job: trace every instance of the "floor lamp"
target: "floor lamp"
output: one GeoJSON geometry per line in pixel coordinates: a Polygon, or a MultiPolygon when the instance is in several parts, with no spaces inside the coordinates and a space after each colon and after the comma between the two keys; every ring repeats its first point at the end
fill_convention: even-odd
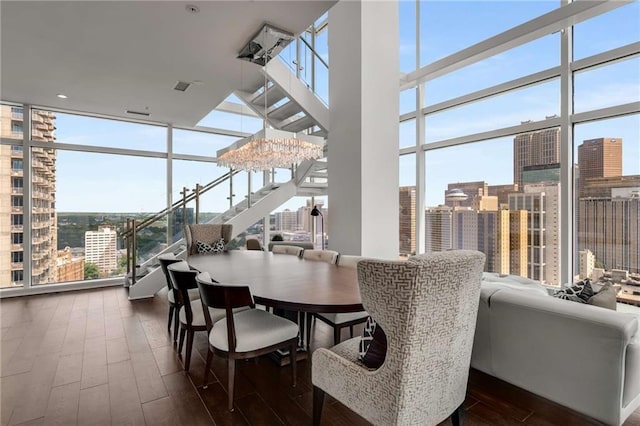
{"type": "Polygon", "coordinates": [[[322,250],[326,249],[325,248],[324,231],[324,220],[322,212],[316,207],[315,205],[310,214],[310,215],[314,217],[320,216],[321,218],[321,230],[322,246],[322,250]]]}

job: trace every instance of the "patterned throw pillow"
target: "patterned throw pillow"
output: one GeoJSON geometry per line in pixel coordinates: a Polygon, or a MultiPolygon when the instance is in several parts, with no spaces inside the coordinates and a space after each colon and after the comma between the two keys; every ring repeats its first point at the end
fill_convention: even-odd
{"type": "Polygon", "coordinates": [[[207,253],[222,253],[225,248],[224,239],[222,238],[217,241],[210,245],[210,244],[197,240],[196,245],[198,253],[202,254],[207,253]]]}
{"type": "Polygon", "coordinates": [[[373,369],[379,368],[384,362],[386,356],[387,342],[385,333],[379,325],[370,317],[368,317],[364,327],[363,335],[360,342],[358,359],[359,358],[366,367],[373,369]]]}
{"type": "Polygon", "coordinates": [[[587,278],[583,280],[576,283],[572,286],[561,290],[556,291],[553,295],[554,297],[566,300],[574,301],[580,303],[588,303],[589,298],[595,295],[590,283],[590,279],[587,278]]]}

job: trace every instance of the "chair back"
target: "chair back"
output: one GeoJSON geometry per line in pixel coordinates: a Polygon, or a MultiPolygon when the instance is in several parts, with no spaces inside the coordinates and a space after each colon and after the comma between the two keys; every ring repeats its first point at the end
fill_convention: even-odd
{"type": "Polygon", "coordinates": [[[353,269],[357,268],[357,265],[359,261],[367,259],[370,260],[374,260],[374,259],[361,256],[349,255],[345,255],[341,254],[338,258],[338,263],[337,263],[339,267],[351,268],[353,269]]]}
{"type": "Polygon", "coordinates": [[[305,250],[302,257],[306,260],[323,261],[332,264],[336,264],[339,254],[337,251],[327,250],[305,250]]]}
{"type": "Polygon", "coordinates": [[[169,291],[172,292],[173,288],[169,274],[167,268],[170,265],[174,263],[181,262],[182,260],[178,258],[177,259],[173,253],[166,253],[161,255],[157,258],[160,263],[162,271],[163,271],[169,291]]]}
{"type": "Polygon", "coordinates": [[[246,240],[246,249],[249,250],[263,250],[262,243],[261,245],[260,241],[254,238],[251,238],[246,240]]]}
{"type": "Polygon", "coordinates": [[[208,308],[225,309],[228,340],[228,347],[231,353],[235,351],[231,348],[236,348],[236,336],[233,309],[248,306],[253,309],[255,305],[249,286],[245,285],[227,285],[213,282],[208,273],[204,272],[197,275],[196,280],[201,296],[207,329],[210,330],[213,326],[210,314],[208,308]]]}
{"type": "Polygon", "coordinates": [[[378,407],[369,407],[373,411],[380,411],[376,416],[388,417],[382,423],[395,424],[435,424],[448,417],[465,399],[480,292],[480,284],[486,256],[482,252],[457,250],[414,256],[405,262],[395,261],[363,260],[358,263],[358,278],[363,305],[385,333],[387,338],[387,354],[383,365],[378,371],[382,374],[380,395],[395,395],[395,401],[381,403],[377,400],[378,407]]]}
{"type": "Polygon", "coordinates": [[[198,288],[196,280],[197,271],[191,269],[186,261],[181,261],[172,264],[167,267],[172,284],[175,290],[176,299],[182,305],[182,309],[185,309],[185,313],[187,324],[191,324],[193,319],[193,313],[191,307],[188,291],[189,289],[198,288]]]}
{"type": "Polygon", "coordinates": [[[283,254],[294,255],[300,257],[304,251],[305,250],[301,247],[285,245],[274,245],[272,248],[272,253],[277,254],[283,254]]]}
{"type": "Polygon", "coordinates": [[[187,254],[189,255],[198,254],[196,243],[197,240],[208,244],[212,244],[221,239],[224,239],[225,246],[230,242],[233,228],[233,224],[188,224],[184,226],[184,233],[187,246],[187,254]]]}

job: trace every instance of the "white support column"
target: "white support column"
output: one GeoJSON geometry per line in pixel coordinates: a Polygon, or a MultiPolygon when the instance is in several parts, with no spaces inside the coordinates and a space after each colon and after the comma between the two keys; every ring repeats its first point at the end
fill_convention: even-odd
{"type": "Polygon", "coordinates": [[[329,11],[329,47],[331,68],[329,78],[330,122],[328,160],[329,174],[330,226],[329,248],[345,254],[397,259],[399,252],[398,177],[399,60],[398,2],[341,1],[329,11]]]}
{"type": "MultiPolygon", "coordinates": [[[[172,193],[173,177],[172,173],[173,167],[173,127],[170,123],[167,127],[167,141],[166,184],[166,202],[167,209],[170,209],[173,203],[172,198],[172,193]]],[[[167,215],[167,227],[166,242],[169,247],[173,242],[173,231],[175,220],[174,215],[177,213],[173,212],[167,215]]]]}
{"type": "MultiPolygon", "coordinates": [[[[425,117],[421,112],[425,104],[424,100],[425,94],[425,83],[416,86],[416,159],[416,207],[415,218],[416,222],[415,227],[416,254],[420,254],[425,252],[426,237],[425,232],[425,198],[426,200],[425,152],[420,148],[425,142],[425,117]]],[[[421,40],[420,37],[420,1],[416,1],[415,9],[416,21],[416,38],[415,42],[416,48],[416,69],[419,69],[420,65],[421,40]]]]}
{"type": "Polygon", "coordinates": [[[31,148],[32,136],[32,110],[30,104],[24,104],[23,107],[23,245],[23,289],[29,289],[33,284],[33,278],[32,274],[33,268],[32,231],[32,222],[33,200],[32,195],[33,183],[32,152],[31,148]]]}

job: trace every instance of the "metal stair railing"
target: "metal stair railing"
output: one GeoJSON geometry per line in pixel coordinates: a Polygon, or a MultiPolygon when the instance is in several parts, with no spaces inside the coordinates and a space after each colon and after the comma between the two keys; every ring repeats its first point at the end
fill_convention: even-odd
{"type": "Polygon", "coordinates": [[[196,202],[195,223],[198,223],[199,207],[199,199],[201,195],[216,187],[226,181],[231,179],[235,175],[241,172],[239,170],[230,170],[230,171],[203,186],[197,185],[193,192],[187,196],[186,192],[186,188],[182,191],[183,197],[168,207],[141,221],[133,219],[127,219],[125,230],[119,235],[126,240],[127,256],[127,276],[130,276],[130,285],[135,284],[137,277],[137,236],[139,232],[157,221],[165,218],[171,213],[181,208],[185,208],[188,203],[195,200],[196,202]]]}

